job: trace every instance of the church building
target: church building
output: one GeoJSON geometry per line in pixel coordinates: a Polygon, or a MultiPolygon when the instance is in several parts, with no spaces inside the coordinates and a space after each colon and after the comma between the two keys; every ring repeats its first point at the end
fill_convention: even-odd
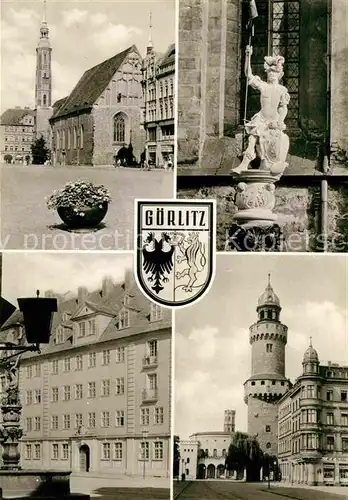
{"type": "Polygon", "coordinates": [[[122,159],[132,157],[129,162],[140,161],[140,156],[144,149],[145,139],[144,132],[141,128],[142,88],[141,84],[142,74],[142,57],[134,45],[86,71],[72,91],[70,95],[54,103],[53,107],[54,111],[50,121],[52,129],[53,164],[72,165],[109,165],[114,163],[116,158],[122,159]]]}

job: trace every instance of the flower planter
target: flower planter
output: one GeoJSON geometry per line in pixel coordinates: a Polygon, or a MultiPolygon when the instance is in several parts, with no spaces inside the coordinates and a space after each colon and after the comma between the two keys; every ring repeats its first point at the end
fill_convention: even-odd
{"type": "Polygon", "coordinates": [[[107,212],[108,208],[108,202],[103,202],[98,205],[93,207],[85,207],[81,209],[79,207],[78,211],[71,207],[57,207],[57,211],[59,216],[62,220],[68,227],[72,229],[83,228],[90,228],[98,226],[105,216],[107,212]]]}

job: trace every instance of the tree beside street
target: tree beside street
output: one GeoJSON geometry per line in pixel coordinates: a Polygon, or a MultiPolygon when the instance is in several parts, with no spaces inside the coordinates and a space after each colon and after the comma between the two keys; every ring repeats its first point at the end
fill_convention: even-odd
{"type": "Polygon", "coordinates": [[[179,436],[174,436],[173,443],[173,477],[177,477],[179,476],[180,464],[180,450],[179,446],[180,440],[179,436]]]}
{"type": "Polygon", "coordinates": [[[31,145],[32,159],[33,164],[44,164],[47,159],[48,161],[49,157],[49,150],[46,146],[46,142],[44,138],[40,137],[41,138],[36,139],[34,143],[31,145]]]}
{"type": "Polygon", "coordinates": [[[240,432],[236,432],[229,447],[227,456],[225,462],[225,466],[228,471],[237,471],[237,478],[242,478],[245,470],[246,470],[246,481],[260,481],[260,471],[263,464],[263,453],[256,438],[248,435],[248,434],[240,432]]]}

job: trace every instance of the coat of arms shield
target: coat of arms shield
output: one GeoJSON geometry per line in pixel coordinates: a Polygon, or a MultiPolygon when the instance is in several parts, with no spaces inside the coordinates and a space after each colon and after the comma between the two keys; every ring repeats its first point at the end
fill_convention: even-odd
{"type": "Polygon", "coordinates": [[[185,306],[195,301],[206,293],[212,281],[215,271],[215,200],[162,200],[158,201],[136,200],[135,212],[136,216],[136,263],[135,268],[136,278],[139,286],[148,297],[159,304],[170,307],[185,306]]]}

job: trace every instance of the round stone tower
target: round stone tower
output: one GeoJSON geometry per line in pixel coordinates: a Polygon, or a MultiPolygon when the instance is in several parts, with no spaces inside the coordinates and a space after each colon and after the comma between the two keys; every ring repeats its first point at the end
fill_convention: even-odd
{"type": "Polygon", "coordinates": [[[279,298],[274,292],[270,282],[270,275],[268,275],[268,285],[258,301],[257,310],[257,322],[250,326],[249,339],[252,351],[251,362],[251,377],[244,383],[245,393],[244,399],[248,407],[248,433],[257,437],[263,451],[273,455],[277,455],[278,413],[277,402],[289,388],[290,384],[285,375],[285,348],[287,341],[287,326],[281,323],[280,318],[281,308],[279,298]]]}

